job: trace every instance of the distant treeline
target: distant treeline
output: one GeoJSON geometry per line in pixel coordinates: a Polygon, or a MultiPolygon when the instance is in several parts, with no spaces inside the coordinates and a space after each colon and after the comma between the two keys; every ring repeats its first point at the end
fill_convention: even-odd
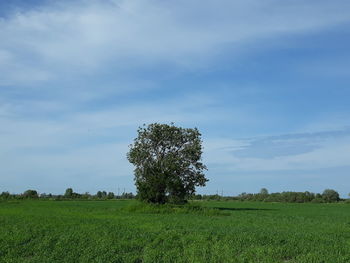
{"type": "Polygon", "coordinates": [[[327,189],[322,192],[324,193],[314,193],[306,191],[304,192],[294,192],[290,191],[284,192],[269,193],[267,189],[263,188],[259,193],[242,193],[237,196],[231,196],[209,195],[203,195],[197,194],[192,197],[193,200],[226,200],[249,201],[277,202],[300,203],[305,203],[309,202],[316,203],[330,203],[334,202],[345,201],[345,199],[341,199],[338,192],[332,189],[327,189]]]}
{"type": "MultiPolygon", "coordinates": [[[[251,201],[274,202],[303,203],[311,202],[314,203],[329,203],[343,201],[350,202],[350,199],[341,199],[338,192],[332,189],[327,189],[320,193],[314,193],[306,191],[304,192],[294,192],[290,191],[284,192],[269,193],[266,188],[262,188],[259,193],[242,193],[237,196],[222,196],[217,194],[213,195],[207,195],[195,194],[189,199],[196,200],[223,200],[227,201],[231,200],[242,201],[251,201]]],[[[2,192],[0,195],[0,200],[23,199],[37,199],[60,200],[73,200],[77,199],[82,200],[101,200],[124,199],[133,199],[138,197],[131,193],[127,193],[125,192],[120,195],[115,195],[113,192],[99,191],[95,194],[91,194],[87,192],[82,194],[74,192],[72,188],[68,188],[63,195],[56,195],[43,193],[39,194],[36,190],[28,190],[21,194],[11,194],[8,192],[2,192]]]]}
{"type": "Polygon", "coordinates": [[[43,193],[39,194],[36,190],[28,190],[21,194],[11,194],[8,192],[2,192],[0,195],[0,199],[4,200],[19,199],[38,199],[61,200],[69,200],[73,199],[88,200],[101,200],[124,199],[131,199],[135,198],[134,194],[130,192],[130,193],[125,192],[120,195],[115,195],[113,192],[99,191],[95,194],[91,194],[87,192],[82,194],[74,192],[72,188],[67,188],[64,194],[60,195],[56,195],[49,193],[50,194],[43,193]]]}

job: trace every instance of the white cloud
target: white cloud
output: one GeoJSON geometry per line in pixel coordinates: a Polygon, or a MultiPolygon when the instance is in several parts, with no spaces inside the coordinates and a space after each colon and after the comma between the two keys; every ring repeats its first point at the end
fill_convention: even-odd
{"type": "MultiPolygon", "coordinates": [[[[129,99],[129,104],[115,105],[109,102],[103,109],[91,109],[83,104],[91,100],[139,89],[160,87],[159,83],[138,78],[132,71],[166,65],[187,71],[210,66],[217,56],[229,50],[231,55],[236,56],[246,52],[246,47],[259,48],[261,43],[281,40],[286,35],[312,32],[350,22],[350,1],[333,2],[325,1],[262,1],[258,0],[238,1],[166,1],[150,0],[122,1],[68,1],[43,6],[34,10],[21,12],[0,20],[0,87],[14,90],[13,95],[1,94],[0,107],[0,140],[1,180],[9,176],[8,180],[17,181],[23,179],[23,173],[32,176],[49,174],[52,180],[61,174],[81,174],[88,172],[99,174],[125,174],[132,171],[125,158],[126,147],[135,135],[137,126],[143,123],[173,121],[181,125],[196,126],[229,122],[239,126],[267,125],[269,117],[265,117],[251,105],[220,106],[220,98],[214,94],[218,87],[213,87],[214,93],[205,95],[195,94],[187,97],[146,103],[129,99]],[[113,72],[113,81],[103,85],[104,78],[93,77],[106,71],[113,72]],[[37,96],[21,93],[26,86],[32,86],[37,96]],[[58,114],[51,118],[41,116],[52,113],[58,114]],[[89,84],[89,79],[98,79],[98,83],[89,84]],[[46,90],[50,90],[48,98],[44,96],[46,90]],[[60,84],[65,81],[69,83],[65,86],[60,84]],[[86,106],[82,111],[78,106],[86,106]],[[55,89],[64,89],[61,93],[55,89]],[[108,145],[102,141],[108,140],[108,145]]],[[[344,137],[335,140],[325,139],[313,141],[318,147],[308,151],[261,159],[256,153],[238,156],[233,152],[253,147],[250,140],[237,140],[217,138],[205,138],[205,156],[209,169],[226,171],[261,171],[299,169],[312,169],[345,165],[349,163],[349,140],[344,137]]],[[[298,141],[294,138],[293,145],[298,148],[307,141],[304,137],[298,141]]],[[[242,95],[236,94],[236,100],[240,102],[242,95]]],[[[319,130],[315,125],[310,130],[319,130]]]]}
{"type": "Polygon", "coordinates": [[[216,140],[216,147],[212,145],[206,153],[206,159],[210,166],[217,170],[228,172],[250,171],[261,172],[269,171],[304,170],[313,170],[348,166],[350,162],[350,134],[348,129],[341,131],[331,131],[312,134],[294,134],[277,137],[266,137],[253,139],[237,140],[216,140]],[[254,143],[264,141],[263,147],[256,143],[254,143]],[[306,145],[313,145],[317,147],[305,148],[306,145]],[[239,152],[248,152],[242,156],[239,152]],[[294,145],[293,151],[289,146],[294,145]],[[275,150],[275,155],[270,154],[275,150]],[[263,150],[264,154],[259,153],[263,150]],[[284,151],[280,150],[285,147],[284,151]]]}
{"type": "MultiPolygon", "coordinates": [[[[187,97],[164,99],[154,102],[140,102],[130,103],[126,105],[109,105],[108,109],[77,111],[68,109],[69,114],[61,114],[61,112],[72,105],[58,102],[32,101],[30,100],[20,105],[9,103],[0,104],[0,131],[3,135],[0,139],[2,146],[0,152],[12,151],[30,147],[34,148],[47,147],[54,147],[74,145],[75,141],[79,142],[83,140],[98,138],[103,141],[104,136],[111,136],[112,132],[115,139],[118,135],[122,137],[131,130],[136,133],[136,128],[144,123],[160,122],[165,123],[174,122],[183,125],[188,125],[192,126],[215,121],[224,120],[229,116],[238,122],[242,122],[244,118],[240,112],[236,113],[236,118],[232,113],[227,112],[221,108],[216,107],[217,101],[213,96],[202,96],[188,95],[187,97]],[[59,117],[43,117],[37,116],[39,112],[56,112],[60,112],[59,117]],[[32,110],[35,114],[30,114],[32,110]],[[29,112],[29,117],[25,114],[29,112]]],[[[131,134],[128,138],[132,138],[131,134]]]]}
{"type": "Polygon", "coordinates": [[[0,81],[0,85],[35,83],[52,79],[58,79],[77,74],[88,74],[99,69],[113,66],[116,72],[140,66],[162,63],[171,63],[181,67],[202,67],[208,59],[214,57],[228,47],[233,54],[239,54],[246,43],[258,42],[278,36],[294,33],[303,33],[333,26],[350,20],[348,1],[340,1],[336,4],[325,1],[314,2],[276,1],[221,1],[213,3],[212,1],[178,1],[174,2],[150,0],[124,1],[120,0],[107,2],[85,1],[74,3],[67,1],[61,4],[47,5],[33,11],[18,13],[8,18],[0,20],[0,69],[3,73],[0,81]]]}
{"type": "MultiPolygon", "coordinates": [[[[127,146],[136,135],[136,127],[145,122],[168,122],[174,119],[180,126],[209,123],[219,118],[228,119],[225,112],[207,110],[206,106],[213,102],[209,99],[197,102],[189,98],[181,104],[175,101],[164,101],[163,104],[132,105],[88,113],[76,113],[63,119],[51,120],[42,119],[30,120],[19,118],[8,105],[0,109],[4,114],[0,114],[1,132],[0,138],[1,182],[12,186],[16,180],[27,184],[37,178],[40,186],[40,176],[51,182],[56,182],[61,188],[73,181],[78,185],[87,176],[91,185],[106,177],[127,177],[128,186],[132,187],[132,168],[126,159],[127,146]]],[[[348,129],[310,134],[294,134],[268,137],[237,139],[204,136],[204,163],[208,165],[210,178],[214,179],[218,176],[246,172],[261,173],[281,171],[310,171],[335,167],[347,166],[350,162],[350,137],[348,129]],[[318,147],[304,149],[307,144],[313,144],[318,147]],[[290,153],[290,144],[295,148],[290,153]],[[264,151],[267,156],[261,155],[260,151],[264,151]]]]}
{"type": "MultiPolygon", "coordinates": [[[[47,176],[54,178],[59,174],[69,174],[95,173],[110,174],[123,175],[133,173],[125,157],[128,146],[136,134],[136,128],[144,123],[159,122],[167,123],[174,121],[182,125],[192,127],[194,123],[202,123],[218,118],[219,112],[205,109],[207,105],[213,103],[211,99],[202,97],[202,99],[188,97],[181,101],[169,100],[158,103],[147,103],[124,106],[117,106],[105,110],[85,112],[76,112],[56,118],[23,118],[23,110],[28,107],[21,108],[10,104],[3,104],[0,110],[0,157],[1,163],[0,168],[1,180],[5,180],[6,175],[10,175],[13,181],[25,174],[29,176],[51,174],[47,176]]],[[[52,105],[43,103],[37,104],[29,104],[29,106],[35,107],[35,111],[49,110],[62,107],[59,105],[52,105]]]]}

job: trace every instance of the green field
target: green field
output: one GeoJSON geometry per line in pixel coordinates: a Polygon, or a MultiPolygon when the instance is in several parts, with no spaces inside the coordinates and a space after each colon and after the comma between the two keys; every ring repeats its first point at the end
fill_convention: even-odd
{"type": "Polygon", "coordinates": [[[135,201],[12,201],[8,202],[0,202],[0,262],[295,262],[299,263],[304,262],[350,262],[350,204],[294,204],[272,203],[225,202],[200,202],[201,206],[218,208],[218,210],[189,211],[179,208],[175,210],[141,210],[132,208],[135,201]]]}

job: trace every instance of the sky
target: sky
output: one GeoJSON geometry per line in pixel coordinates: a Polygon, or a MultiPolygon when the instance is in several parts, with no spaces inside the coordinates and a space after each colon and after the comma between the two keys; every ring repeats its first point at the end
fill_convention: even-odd
{"type": "Polygon", "coordinates": [[[126,160],[129,145],[137,135],[137,128],[145,123],[169,123],[188,128],[197,127],[203,135],[203,161],[208,167],[206,175],[209,180],[206,187],[198,189],[198,193],[234,195],[244,192],[257,192],[265,186],[270,192],[285,191],[304,191],[321,192],[327,188],[335,189],[345,198],[350,191],[350,3],[346,0],[265,0],[200,0],[132,0],[79,0],[75,1],[25,0],[0,1],[0,191],[19,193],[33,188],[42,193],[63,193],[68,186],[79,192],[94,193],[99,190],[135,192],[132,165],[126,160]]]}

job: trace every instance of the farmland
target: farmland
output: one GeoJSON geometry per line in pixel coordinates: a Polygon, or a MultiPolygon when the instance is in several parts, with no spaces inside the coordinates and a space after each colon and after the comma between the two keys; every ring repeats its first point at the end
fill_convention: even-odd
{"type": "Polygon", "coordinates": [[[300,204],[221,201],[194,202],[200,204],[201,210],[177,208],[142,209],[135,201],[58,201],[17,200],[0,202],[0,262],[267,262],[350,262],[350,205],[342,203],[328,204],[314,204],[310,203],[300,204]]]}

